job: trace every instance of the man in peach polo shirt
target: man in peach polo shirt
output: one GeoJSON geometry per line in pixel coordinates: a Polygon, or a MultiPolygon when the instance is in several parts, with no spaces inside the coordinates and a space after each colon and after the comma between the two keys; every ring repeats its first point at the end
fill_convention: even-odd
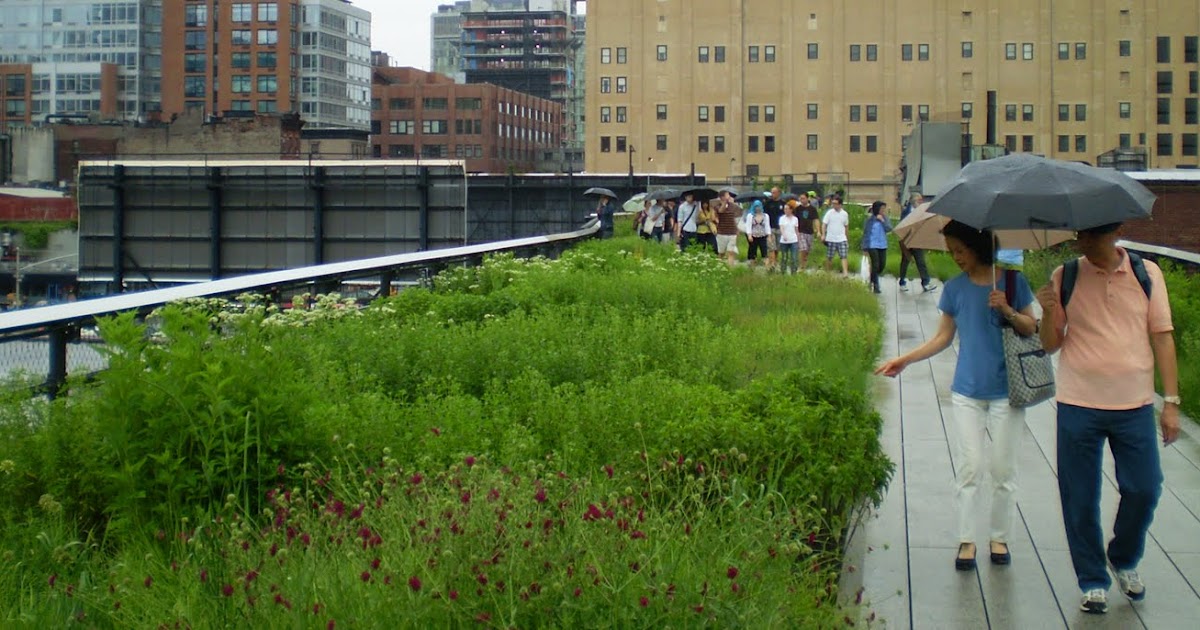
{"type": "Polygon", "coordinates": [[[1081,611],[1098,614],[1108,611],[1106,594],[1111,582],[1107,567],[1111,567],[1121,591],[1133,602],[1145,598],[1145,587],[1137,571],[1163,481],[1156,439],[1154,411],[1154,370],[1157,365],[1166,401],[1160,420],[1164,447],[1177,439],[1180,430],[1177,364],[1170,307],[1161,269],[1153,262],[1143,261],[1151,286],[1149,298],[1136,277],[1126,251],[1116,245],[1120,224],[1109,224],[1078,232],[1077,248],[1081,254],[1075,286],[1064,310],[1060,301],[1063,267],[1058,267],[1037,295],[1045,316],[1038,333],[1046,351],[1062,350],[1057,378],[1057,453],[1060,496],[1070,554],[1082,593],[1081,611]],[[1100,520],[1101,454],[1106,438],[1116,463],[1120,502],[1111,538],[1105,550],[1100,520]]]}

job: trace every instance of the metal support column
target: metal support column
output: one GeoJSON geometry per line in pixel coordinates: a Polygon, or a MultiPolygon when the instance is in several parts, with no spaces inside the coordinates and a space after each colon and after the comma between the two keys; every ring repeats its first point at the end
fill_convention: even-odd
{"type": "Polygon", "coordinates": [[[395,277],[395,272],[389,268],[381,274],[380,281],[380,289],[377,297],[389,297],[391,294],[391,286],[395,277]]]}
{"type": "Polygon", "coordinates": [[[55,398],[65,383],[67,372],[67,353],[66,346],[68,338],[68,328],[64,326],[56,326],[49,331],[49,360],[47,380],[45,384],[47,396],[51,399],[55,398]]]}
{"type": "Polygon", "coordinates": [[[325,263],[324,249],[325,245],[324,215],[325,211],[325,180],[326,172],[324,167],[315,167],[313,171],[313,178],[310,187],[313,192],[314,201],[313,206],[314,218],[314,265],[320,265],[325,263]]]}
{"type": "Polygon", "coordinates": [[[418,188],[420,208],[419,209],[419,251],[427,251],[429,247],[429,231],[430,179],[429,168],[425,166],[420,166],[418,173],[418,188]]]}
{"type": "Polygon", "coordinates": [[[223,179],[220,167],[210,167],[209,172],[209,181],[207,185],[208,193],[210,228],[210,249],[209,256],[210,278],[214,280],[220,279],[222,275],[221,242],[222,234],[222,205],[223,179]]]}
{"type": "Polygon", "coordinates": [[[124,274],[123,270],[125,254],[123,239],[125,228],[125,165],[114,165],[113,182],[109,185],[113,191],[113,248],[112,255],[113,273],[112,286],[109,293],[122,293],[124,289],[124,274]]]}

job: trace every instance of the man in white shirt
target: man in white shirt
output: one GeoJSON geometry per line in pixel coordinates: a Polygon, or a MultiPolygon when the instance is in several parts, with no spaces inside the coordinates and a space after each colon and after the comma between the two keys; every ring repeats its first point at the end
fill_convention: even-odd
{"type": "Polygon", "coordinates": [[[839,195],[832,195],[831,200],[831,207],[826,213],[822,221],[824,228],[826,251],[825,271],[830,271],[831,263],[835,253],[840,257],[843,277],[848,277],[848,255],[849,251],[848,238],[849,214],[842,206],[842,201],[839,195]]]}
{"type": "Polygon", "coordinates": [[[686,250],[689,244],[696,239],[697,226],[696,219],[699,212],[700,204],[695,201],[692,192],[684,194],[684,202],[679,205],[676,215],[675,236],[681,252],[686,250]]]}

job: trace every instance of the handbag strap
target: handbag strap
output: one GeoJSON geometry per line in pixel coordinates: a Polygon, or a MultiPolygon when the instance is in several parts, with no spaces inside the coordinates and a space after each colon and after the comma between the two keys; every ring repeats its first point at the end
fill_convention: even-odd
{"type": "MultiPolygon", "coordinates": [[[[1015,308],[1014,304],[1016,295],[1016,285],[1017,271],[1012,269],[1006,269],[1004,277],[1005,281],[1005,291],[1006,301],[1009,305],[1011,307],[1015,308]]],[[[1011,322],[1006,320],[1004,324],[1011,326],[1011,322]]]]}

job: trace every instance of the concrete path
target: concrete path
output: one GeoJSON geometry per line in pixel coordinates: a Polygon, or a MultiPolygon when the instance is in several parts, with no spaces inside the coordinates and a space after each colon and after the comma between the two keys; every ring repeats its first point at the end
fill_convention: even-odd
{"type": "MultiPolygon", "coordinates": [[[[865,605],[863,624],[872,627],[928,629],[987,628],[1122,628],[1181,629],[1200,628],[1200,429],[1184,418],[1184,436],[1161,453],[1166,481],[1140,571],[1147,584],[1147,599],[1133,606],[1114,588],[1109,591],[1109,613],[1100,617],[1079,612],[1079,594],[1066,543],[1057,491],[1054,406],[1050,401],[1029,410],[1019,458],[1018,514],[1011,549],[1014,564],[1002,568],[987,561],[987,540],[979,540],[979,569],[971,572],[955,572],[954,473],[949,437],[953,430],[949,389],[956,359],[956,347],[926,362],[912,365],[897,379],[877,378],[875,402],[885,421],[881,440],[897,468],[885,499],[853,533],[841,591],[849,600],[860,594],[865,605]]],[[[914,348],[935,332],[940,315],[936,309],[939,293],[898,292],[894,279],[887,279],[881,299],[886,305],[885,355],[890,356],[914,348]]],[[[1102,514],[1109,534],[1118,498],[1111,456],[1106,451],[1102,514]]],[[[980,491],[980,533],[985,537],[989,495],[980,491]]]]}

